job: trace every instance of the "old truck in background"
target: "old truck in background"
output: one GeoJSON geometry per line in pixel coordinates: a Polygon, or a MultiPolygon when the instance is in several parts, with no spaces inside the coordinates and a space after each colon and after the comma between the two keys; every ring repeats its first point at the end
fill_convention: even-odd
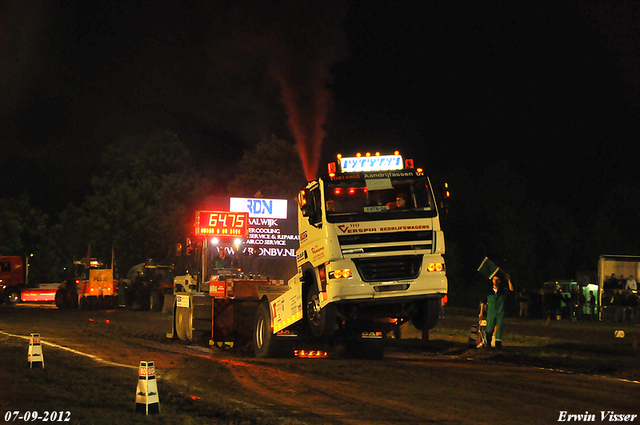
{"type": "Polygon", "coordinates": [[[174,290],[174,284],[173,267],[170,265],[160,265],[150,258],[147,262],[134,265],[129,271],[124,282],[128,289],[126,295],[126,305],[131,307],[135,310],[141,310],[162,311],[166,295],[172,295],[174,290]]]}
{"type": "Polygon", "coordinates": [[[72,277],[61,283],[43,283],[31,287],[29,280],[29,266],[28,259],[18,256],[0,256],[0,300],[11,307],[19,302],[54,302],[58,308],[79,308],[83,309],[110,308],[116,306],[117,282],[113,279],[112,270],[103,268],[103,264],[94,259],[90,259],[88,267],[85,261],[78,261],[74,262],[77,277],[72,277]]]}
{"type": "Polygon", "coordinates": [[[21,294],[26,288],[28,280],[28,262],[25,258],[18,256],[0,256],[0,301],[8,305],[12,306],[18,303],[21,299],[21,294]]]}
{"type": "Polygon", "coordinates": [[[71,277],[61,284],[55,295],[55,302],[57,307],[61,309],[68,308],[88,309],[90,310],[94,309],[115,308],[118,304],[117,292],[118,286],[118,281],[114,277],[112,268],[105,268],[104,264],[95,259],[91,258],[83,261],[74,261],[75,271],[76,277],[71,277]]]}
{"type": "Polygon", "coordinates": [[[29,263],[28,259],[20,256],[0,256],[0,303],[4,303],[9,306],[13,306],[20,302],[54,302],[56,291],[60,287],[60,283],[46,283],[31,285],[29,281],[29,263]]]}

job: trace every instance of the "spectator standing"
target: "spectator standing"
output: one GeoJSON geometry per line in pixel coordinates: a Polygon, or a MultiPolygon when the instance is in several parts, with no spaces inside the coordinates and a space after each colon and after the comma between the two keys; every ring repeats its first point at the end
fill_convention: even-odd
{"type": "Polygon", "coordinates": [[[633,291],[633,292],[637,291],[637,283],[633,276],[629,276],[629,277],[626,281],[625,290],[633,291]]]}
{"type": "Polygon", "coordinates": [[[596,302],[596,298],[592,290],[590,292],[588,304],[589,303],[590,312],[589,310],[590,315],[589,316],[591,320],[596,320],[597,309],[596,302]]]}
{"type": "Polygon", "coordinates": [[[562,305],[563,297],[559,289],[557,287],[552,294],[551,301],[551,317],[555,320],[560,320],[561,316],[561,309],[562,305]]]}
{"type": "Polygon", "coordinates": [[[529,305],[531,301],[528,292],[526,288],[522,288],[519,293],[519,301],[520,307],[519,316],[522,318],[528,318],[529,316],[529,305]]]}
{"type": "Polygon", "coordinates": [[[588,305],[586,297],[585,297],[583,288],[580,288],[578,293],[579,297],[578,313],[578,320],[584,320],[585,314],[589,315],[588,306],[587,308],[588,305]]]}
{"type": "MultiPolygon", "coordinates": [[[[502,285],[500,277],[496,275],[492,279],[492,289],[488,291],[486,296],[481,304],[480,313],[481,318],[486,305],[487,317],[486,331],[487,339],[487,344],[490,348],[495,329],[495,346],[498,350],[502,348],[502,339],[504,324],[504,320],[506,299],[505,290],[502,285]]],[[[505,273],[505,277],[508,283],[508,289],[513,292],[513,285],[509,275],[505,273]]]]}

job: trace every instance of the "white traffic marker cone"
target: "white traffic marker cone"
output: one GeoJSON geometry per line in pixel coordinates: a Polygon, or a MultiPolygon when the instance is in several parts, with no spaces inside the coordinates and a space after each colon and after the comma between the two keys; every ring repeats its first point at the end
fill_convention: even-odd
{"type": "Polygon", "coordinates": [[[28,361],[30,365],[30,368],[32,368],[34,363],[41,363],[43,370],[44,368],[44,360],[42,352],[41,344],[40,335],[39,333],[30,333],[30,339],[28,353],[28,361]]]}
{"type": "Polygon", "coordinates": [[[136,394],[136,404],[135,413],[156,414],[160,413],[160,408],[154,362],[152,361],[146,362],[141,360],[139,370],[139,376],[136,394]]]}

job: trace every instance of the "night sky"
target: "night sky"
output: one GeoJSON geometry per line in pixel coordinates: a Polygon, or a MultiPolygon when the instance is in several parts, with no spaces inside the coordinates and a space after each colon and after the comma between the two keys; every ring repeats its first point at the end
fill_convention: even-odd
{"type": "Polygon", "coordinates": [[[157,128],[173,130],[198,154],[204,168],[229,170],[245,148],[274,133],[300,145],[311,172],[339,152],[400,150],[434,174],[445,176],[458,168],[477,170],[503,158],[529,181],[534,193],[565,202],[582,202],[587,183],[637,178],[639,172],[640,108],[640,4],[628,2],[530,1],[481,3],[457,1],[236,2],[194,1],[88,1],[6,0],[0,3],[0,136],[3,179],[0,197],[12,197],[26,191],[35,205],[51,213],[59,212],[70,201],[80,202],[87,189],[92,165],[103,146],[127,134],[142,134],[157,128]],[[314,151],[321,139],[322,152],[314,151]]]}

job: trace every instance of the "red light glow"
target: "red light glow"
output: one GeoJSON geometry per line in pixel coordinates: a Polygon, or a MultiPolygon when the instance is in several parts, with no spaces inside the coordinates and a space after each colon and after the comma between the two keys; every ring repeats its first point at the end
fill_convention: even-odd
{"type": "Polygon", "coordinates": [[[50,289],[45,290],[39,289],[34,289],[30,290],[25,290],[21,292],[21,301],[26,302],[50,302],[55,301],[55,294],[57,289],[50,289]]]}
{"type": "Polygon", "coordinates": [[[294,356],[301,358],[326,358],[328,357],[328,353],[324,351],[318,350],[294,350],[294,356]]]}

